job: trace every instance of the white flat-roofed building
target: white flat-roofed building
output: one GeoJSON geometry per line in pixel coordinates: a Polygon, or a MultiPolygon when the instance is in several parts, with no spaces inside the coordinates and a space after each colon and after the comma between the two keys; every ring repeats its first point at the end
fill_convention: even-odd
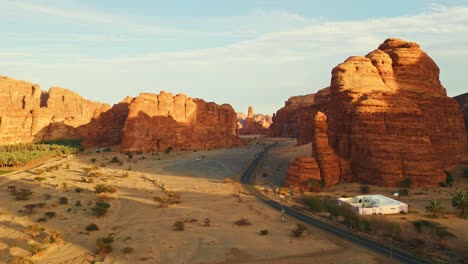
{"type": "Polygon", "coordinates": [[[400,201],[378,194],[374,194],[372,195],[361,195],[349,198],[339,198],[338,202],[341,206],[345,203],[349,204],[353,209],[361,215],[382,214],[396,214],[402,212],[408,213],[408,205],[400,201]]]}

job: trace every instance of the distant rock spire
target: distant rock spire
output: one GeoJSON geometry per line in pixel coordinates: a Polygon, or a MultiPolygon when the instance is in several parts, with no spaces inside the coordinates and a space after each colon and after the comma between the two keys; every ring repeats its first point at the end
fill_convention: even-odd
{"type": "Polygon", "coordinates": [[[249,105],[247,118],[253,118],[254,116],[253,108],[254,107],[250,106],[249,105]]]}

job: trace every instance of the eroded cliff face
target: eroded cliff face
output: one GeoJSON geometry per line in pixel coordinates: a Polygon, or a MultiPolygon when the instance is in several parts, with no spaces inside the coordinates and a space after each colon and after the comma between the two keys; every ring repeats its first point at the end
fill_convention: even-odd
{"type": "MultiPolygon", "coordinates": [[[[301,135],[304,133],[304,128],[300,128],[298,125],[298,116],[302,114],[300,114],[301,110],[311,106],[314,100],[315,94],[308,94],[310,95],[296,96],[291,97],[285,102],[285,106],[276,112],[273,117],[273,122],[270,128],[274,137],[281,137],[285,138],[290,137],[292,138],[301,137],[301,145],[311,142],[303,139],[301,135]]],[[[301,123],[306,125],[306,122],[301,123]]]]}
{"type": "Polygon", "coordinates": [[[466,142],[466,134],[460,107],[453,99],[449,98],[439,80],[439,69],[433,60],[417,44],[397,39],[388,39],[376,50],[363,57],[351,57],[333,69],[329,95],[324,104],[312,106],[310,112],[314,117],[312,140],[314,156],[321,169],[321,179],[328,184],[333,184],[339,181],[354,181],[386,186],[398,186],[401,181],[409,178],[414,186],[433,186],[446,179],[442,168],[455,164],[461,160],[466,142]]]}
{"type": "Polygon", "coordinates": [[[207,149],[234,146],[244,144],[237,135],[236,114],[230,104],[218,105],[214,103],[208,103],[200,99],[193,99],[181,94],[175,96],[170,93],[150,94],[144,93],[135,98],[127,97],[121,102],[111,107],[109,105],[90,101],[71,91],[61,88],[52,88],[47,92],[42,91],[38,85],[5,77],[0,77],[0,144],[9,144],[35,142],[45,140],[68,139],[84,139],[83,144],[86,148],[121,145],[121,151],[163,151],[172,146],[173,150],[186,149],[207,149]]]}
{"type": "Polygon", "coordinates": [[[141,151],[145,152],[156,151],[163,151],[171,147],[175,150],[190,149],[207,149],[240,145],[243,142],[238,138],[237,133],[236,114],[231,106],[226,104],[222,105],[218,105],[214,103],[208,103],[200,99],[193,99],[183,94],[179,94],[175,96],[170,93],[162,92],[159,94],[151,94],[145,93],[141,94],[131,101],[128,107],[129,111],[123,130],[123,134],[121,148],[121,152],[129,152],[141,151]]]}
{"type": "Polygon", "coordinates": [[[82,138],[87,134],[87,130],[83,126],[110,108],[109,105],[91,101],[83,98],[79,95],[67,89],[56,87],[52,88],[47,92],[40,89],[39,85],[33,84],[29,82],[16,80],[6,77],[0,77],[0,140],[1,144],[5,144],[24,143],[45,140],[68,139],[77,139],[82,138]]]}

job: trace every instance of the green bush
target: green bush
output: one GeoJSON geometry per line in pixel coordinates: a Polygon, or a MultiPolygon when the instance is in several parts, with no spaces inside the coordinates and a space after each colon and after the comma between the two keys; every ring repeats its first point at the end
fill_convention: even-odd
{"type": "Polygon", "coordinates": [[[303,203],[307,206],[308,206],[311,211],[316,212],[320,212],[324,210],[323,202],[319,197],[315,196],[304,196],[302,199],[303,203]]]}
{"type": "Polygon", "coordinates": [[[104,216],[107,212],[111,205],[108,203],[104,201],[97,201],[94,208],[92,208],[92,210],[96,216],[100,217],[104,216]]]}
{"type": "Polygon", "coordinates": [[[243,218],[240,219],[234,222],[235,225],[240,226],[245,226],[253,224],[247,219],[243,218]]]}
{"type": "Polygon", "coordinates": [[[26,189],[22,189],[19,191],[16,190],[16,188],[12,189],[11,189],[10,193],[14,196],[17,201],[21,201],[28,200],[31,195],[33,194],[30,190],[26,189]]]}
{"type": "Polygon", "coordinates": [[[50,219],[51,218],[55,217],[56,216],[56,212],[52,211],[49,211],[43,214],[50,219]]]}
{"type": "Polygon", "coordinates": [[[448,186],[446,182],[439,182],[439,186],[442,187],[447,187],[448,186]]]}
{"type": "Polygon", "coordinates": [[[63,205],[66,204],[68,204],[68,198],[66,197],[60,197],[59,199],[59,203],[63,205]]]}
{"type": "Polygon", "coordinates": [[[96,224],[92,223],[93,224],[89,224],[86,228],[86,230],[90,232],[99,230],[98,226],[96,224]]]}
{"type": "Polygon", "coordinates": [[[297,223],[296,226],[296,228],[292,230],[291,234],[295,237],[299,237],[303,234],[306,229],[307,231],[307,227],[304,225],[300,223],[297,223]]]}
{"type": "Polygon", "coordinates": [[[463,176],[464,178],[468,178],[468,168],[464,168],[463,171],[463,176]]]}
{"type": "Polygon", "coordinates": [[[259,234],[263,236],[268,234],[270,232],[267,230],[262,230],[258,233],[261,233],[259,234]]]}
{"type": "Polygon", "coordinates": [[[115,193],[117,191],[113,186],[101,184],[99,184],[95,186],[95,189],[96,193],[115,193]]]}
{"type": "Polygon", "coordinates": [[[115,156],[108,162],[111,163],[121,163],[121,161],[115,156]]]}
{"type": "Polygon", "coordinates": [[[175,221],[173,225],[173,230],[176,231],[184,231],[185,227],[184,226],[184,222],[180,221],[175,221]]]}
{"type": "Polygon", "coordinates": [[[444,171],[446,175],[446,181],[445,181],[448,186],[452,186],[454,181],[453,175],[449,172],[448,171],[444,171]]]}
{"type": "Polygon", "coordinates": [[[97,252],[95,252],[99,255],[104,255],[108,254],[112,252],[112,244],[114,241],[114,240],[113,236],[109,235],[107,237],[99,238],[96,242],[97,252]]]}

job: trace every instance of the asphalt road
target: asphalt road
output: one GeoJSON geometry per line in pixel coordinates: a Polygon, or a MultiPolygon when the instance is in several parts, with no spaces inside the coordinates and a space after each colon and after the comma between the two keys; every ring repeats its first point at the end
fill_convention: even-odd
{"type": "Polygon", "coordinates": [[[315,227],[320,228],[357,244],[365,247],[387,256],[391,258],[395,259],[404,263],[434,263],[436,262],[392,248],[388,245],[373,241],[344,230],[336,228],[324,222],[317,220],[298,210],[281,204],[269,198],[253,187],[253,173],[260,162],[264,157],[268,150],[276,145],[277,143],[274,144],[267,146],[264,150],[260,152],[256,158],[246,170],[241,177],[241,182],[247,190],[257,198],[266,204],[278,210],[284,209],[286,214],[315,227]]]}

